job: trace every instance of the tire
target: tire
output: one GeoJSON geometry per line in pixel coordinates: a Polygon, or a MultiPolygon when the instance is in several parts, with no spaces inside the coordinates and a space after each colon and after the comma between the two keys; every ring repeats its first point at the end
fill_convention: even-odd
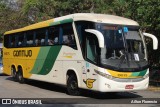
{"type": "Polygon", "coordinates": [[[13,66],[11,69],[11,75],[13,79],[13,80],[17,81],[17,75],[16,70],[13,66]]]}
{"type": "Polygon", "coordinates": [[[69,95],[73,95],[76,96],[80,95],[80,92],[78,86],[78,82],[76,76],[72,74],[71,76],[70,74],[67,80],[67,92],[69,95]]]}
{"type": "Polygon", "coordinates": [[[19,83],[23,84],[25,81],[25,79],[23,77],[23,73],[21,72],[23,72],[21,68],[19,68],[18,71],[18,75],[17,75],[19,83]]]}

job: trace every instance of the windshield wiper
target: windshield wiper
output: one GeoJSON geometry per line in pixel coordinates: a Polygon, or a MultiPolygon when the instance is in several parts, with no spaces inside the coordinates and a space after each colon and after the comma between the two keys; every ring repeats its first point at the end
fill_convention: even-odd
{"type": "MultiPolygon", "coordinates": [[[[128,55],[128,51],[125,51],[120,58],[120,63],[118,65],[118,69],[120,69],[120,68],[125,61],[127,65],[129,68],[130,66],[128,55]]],[[[122,52],[121,50],[120,52],[122,52]]]]}
{"type": "Polygon", "coordinates": [[[125,59],[125,55],[123,55],[122,57],[121,55],[120,62],[118,65],[118,69],[120,69],[120,68],[124,62],[126,58],[125,59]]]}
{"type": "Polygon", "coordinates": [[[124,61],[125,59],[126,61],[128,66],[130,66],[128,62],[129,61],[128,58],[128,51],[126,39],[124,33],[122,29],[122,37],[123,41],[124,51],[122,58],[120,61],[120,63],[118,65],[118,69],[121,67],[124,61]]]}

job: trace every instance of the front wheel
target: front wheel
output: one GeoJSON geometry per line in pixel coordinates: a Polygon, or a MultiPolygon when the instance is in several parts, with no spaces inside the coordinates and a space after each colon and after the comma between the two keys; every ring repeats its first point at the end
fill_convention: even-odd
{"type": "Polygon", "coordinates": [[[75,75],[69,75],[67,82],[67,91],[69,95],[73,95],[76,96],[80,95],[80,92],[78,87],[78,83],[77,79],[75,75]]]}

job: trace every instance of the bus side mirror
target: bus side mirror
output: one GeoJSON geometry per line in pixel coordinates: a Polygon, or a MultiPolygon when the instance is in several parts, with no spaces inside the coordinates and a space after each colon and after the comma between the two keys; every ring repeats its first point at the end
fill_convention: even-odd
{"type": "Polygon", "coordinates": [[[97,39],[98,37],[99,46],[100,48],[104,48],[104,36],[103,35],[100,31],[92,29],[85,29],[85,31],[93,34],[96,35],[97,39]]]}
{"type": "Polygon", "coordinates": [[[148,33],[143,33],[143,35],[152,39],[153,43],[153,49],[156,50],[158,49],[158,38],[157,40],[156,36],[153,35],[148,33]]]}

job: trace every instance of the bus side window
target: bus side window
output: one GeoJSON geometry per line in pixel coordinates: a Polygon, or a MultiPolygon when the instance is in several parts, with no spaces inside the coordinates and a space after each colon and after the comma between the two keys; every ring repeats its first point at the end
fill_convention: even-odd
{"type": "Polygon", "coordinates": [[[88,36],[86,40],[86,43],[87,47],[86,45],[87,52],[86,50],[87,54],[86,56],[87,58],[87,59],[94,63],[97,63],[97,45],[98,41],[97,43],[97,38],[94,37],[94,35],[90,35],[92,36],[88,36]]]}
{"type": "Polygon", "coordinates": [[[93,22],[83,21],[76,21],[75,23],[78,36],[81,48],[83,56],[85,59],[85,55],[86,51],[84,47],[86,46],[86,41],[85,43],[86,39],[86,35],[89,34],[84,30],[87,29],[95,29],[95,26],[93,22]]]}
{"type": "Polygon", "coordinates": [[[49,29],[48,41],[48,45],[55,45],[59,44],[59,26],[54,26],[49,29]]]}
{"type": "Polygon", "coordinates": [[[33,46],[33,36],[34,38],[33,33],[34,35],[33,31],[30,31],[26,33],[27,42],[26,40],[27,47],[28,46],[33,46]]]}
{"type": "Polygon", "coordinates": [[[24,34],[22,33],[18,35],[18,47],[20,47],[24,46],[24,34]]]}
{"type": "Polygon", "coordinates": [[[70,23],[62,25],[62,40],[63,38],[62,43],[64,45],[66,45],[75,49],[77,49],[75,38],[73,30],[72,23],[70,23]]]}
{"type": "Polygon", "coordinates": [[[15,36],[13,35],[10,36],[11,40],[11,46],[12,48],[15,47],[15,36]]]}
{"type": "Polygon", "coordinates": [[[9,35],[5,35],[4,38],[4,47],[9,48],[11,47],[11,36],[9,35]]]}
{"type": "Polygon", "coordinates": [[[46,43],[46,29],[38,29],[40,30],[36,30],[36,41],[35,39],[36,46],[44,46],[46,43]]]}

